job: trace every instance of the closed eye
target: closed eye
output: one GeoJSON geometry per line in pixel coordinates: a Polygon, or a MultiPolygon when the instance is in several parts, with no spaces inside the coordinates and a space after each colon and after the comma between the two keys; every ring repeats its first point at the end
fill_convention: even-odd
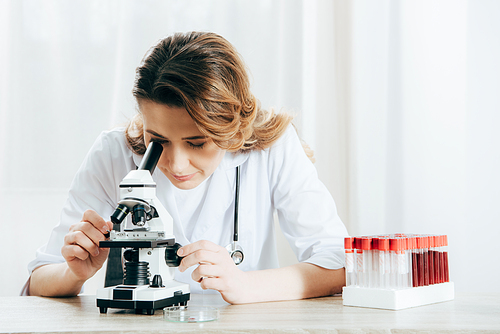
{"type": "Polygon", "coordinates": [[[165,144],[170,142],[168,140],[153,138],[152,138],[148,141],[151,142],[155,142],[161,144],[165,144]]]}
{"type": "Polygon", "coordinates": [[[206,143],[207,142],[197,143],[187,142],[190,147],[194,149],[202,149],[206,143]]]}

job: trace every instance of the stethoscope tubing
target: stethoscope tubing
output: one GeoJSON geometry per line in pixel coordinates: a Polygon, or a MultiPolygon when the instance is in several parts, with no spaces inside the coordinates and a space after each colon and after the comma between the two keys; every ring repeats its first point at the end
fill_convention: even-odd
{"type": "Polygon", "coordinates": [[[230,256],[235,264],[237,265],[241,264],[244,258],[244,254],[242,249],[238,242],[239,237],[238,233],[239,225],[239,200],[240,178],[240,166],[236,166],[236,174],[235,197],[234,219],[233,224],[233,240],[226,248],[229,252],[230,256]]]}
{"type": "Polygon", "coordinates": [[[236,166],[236,178],[235,195],[235,199],[234,220],[233,241],[237,243],[239,235],[238,237],[239,219],[238,221],[239,215],[239,198],[240,178],[240,166],[236,166]]]}

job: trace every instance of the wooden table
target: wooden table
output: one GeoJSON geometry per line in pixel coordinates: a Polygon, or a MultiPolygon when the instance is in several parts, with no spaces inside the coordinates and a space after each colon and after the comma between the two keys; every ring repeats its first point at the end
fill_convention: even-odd
{"type": "Polygon", "coordinates": [[[220,320],[203,323],[175,323],[164,320],[162,310],[157,310],[155,315],[136,315],[133,311],[110,309],[107,314],[100,314],[93,296],[80,296],[72,298],[14,297],[0,297],[0,332],[62,332],[150,333],[198,332],[209,333],[248,333],[252,332],[275,333],[363,333],[367,332],[388,333],[415,333],[419,332],[448,333],[477,331],[500,333],[500,294],[482,295],[457,293],[453,301],[396,311],[342,306],[342,297],[338,296],[294,301],[262,303],[239,305],[227,305],[218,295],[192,295],[190,305],[212,305],[220,308],[220,320]]]}

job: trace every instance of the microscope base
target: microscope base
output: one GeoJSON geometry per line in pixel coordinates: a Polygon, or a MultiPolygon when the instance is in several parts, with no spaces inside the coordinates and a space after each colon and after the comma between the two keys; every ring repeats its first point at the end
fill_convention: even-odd
{"type": "Polygon", "coordinates": [[[96,301],[101,313],[107,313],[107,308],[130,309],[134,309],[136,313],[143,313],[144,310],[149,315],[153,315],[156,309],[178,305],[185,306],[190,298],[189,285],[177,282],[177,286],[173,287],[165,287],[157,288],[146,285],[141,286],[133,285],[120,285],[97,290],[97,297],[96,301]]]}

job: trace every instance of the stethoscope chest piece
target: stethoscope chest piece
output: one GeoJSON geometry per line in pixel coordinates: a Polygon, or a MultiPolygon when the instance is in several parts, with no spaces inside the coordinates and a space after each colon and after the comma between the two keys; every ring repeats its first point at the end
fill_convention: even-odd
{"type": "Polygon", "coordinates": [[[230,256],[235,264],[238,265],[243,262],[244,258],[244,254],[242,249],[240,245],[234,242],[233,242],[226,246],[227,251],[228,251],[230,256]]]}

